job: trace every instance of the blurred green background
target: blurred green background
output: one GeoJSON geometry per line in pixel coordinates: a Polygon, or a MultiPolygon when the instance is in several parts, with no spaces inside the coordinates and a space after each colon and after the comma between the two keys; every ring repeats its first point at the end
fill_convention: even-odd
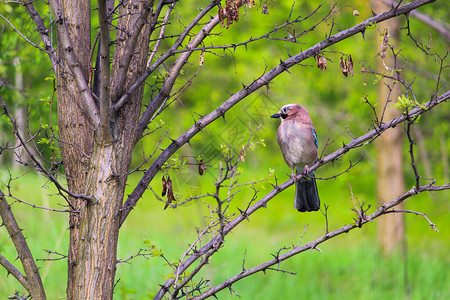
{"type": "MultiPolygon", "coordinates": [[[[332,142],[324,151],[325,156],[353,139],[346,128],[356,137],[370,130],[371,108],[360,100],[365,96],[375,104],[377,97],[377,78],[360,72],[361,66],[377,67],[377,47],[382,37],[376,29],[366,31],[365,38],[357,35],[327,49],[328,69],[322,73],[311,58],[275,79],[267,89],[261,89],[245,99],[225,115],[193,138],[190,145],[186,145],[168,162],[177,165],[186,159],[192,163],[199,156],[209,161],[204,176],[198,176],[196,165],[167,171],[174,182],[174,191],[180,202],[194,195],[215,192],[214,182],[218,177],[221,147],[239,147],[248,140],[248,129],[261,126],[252,140],[257,146],[248,150],[240,169],[239,183],[269,178],[256,186],[259,198],[272,189],[271,184],[285,182],[290,172],[279,151],[275,136],[279,121],[269,117],[287,103],[299,103],[308,109],[317,131],[321,151],[328,141],[332,142]],[[340,72],[339,61],[342,53],[352,55],[355,66],[355,76],[346,78],[340,72]]],[[[405,216],[407,236],[406,243],[389,257],[384,256],[378,243],[376,221],[318,246],[322,250],[303,253],[281,264],[281,268],[297,275],[272,271],[242,280],[231,287],[244,299],[293,299],[298,298],[321,299],[448,299],[450,274],[449,239],[449,191],[416,196],[406,201],[406,209],[425,213],[440,231],[433,232],[424,218],[410,214],[405,216]]],[[[162,149],[171,142],[167,137],[158,145],[160,138],[166,136],[175,139],[192,125],[200,116],[208,113],[234,93],[283,60],[323,40],[333,24],[333,33],[355,25],[372,15],[368,1],[337,1],[339,13],[300,39],[298,44],[264,39],[232,50],[205,52],[205,62],[187,90],[173,99],[174,103],[150,125],[149,131],[161,127],[136,147],[131,170],[139,165],[144,151],[148,155],[157,147],[162,149]],[[357,9],[361,15],[354,17],[352,9],[357,9]]],[[[269,260],[280,248],[297,244],[304,232],[302,244],[315,239],[325,233],[325,217],[320,213],[297,213],[293,207],[294,188],[291,187],[269,202],[267,209],[261,209],[226,238],[226,244],[198,276],[217,284],[241,271],[244,257],[247,269],[269,260]]],[[[152,241],[170,261],[176,261],[196,238],[196,228],[207,226],[209,211],[201,199],[173,209],[163,210],[164,203],[158,201],[151,191],[147,191],[124,225],[120,234],[118,258],[126,259],[145,246],[144,241],[152,241]]],[[[18,68],[13,62],[15,57],[20,57],[20,66],[24,79],[24,92],[20,93],[9,89],[1,92],[10,106],[28,106],[31,132],[47,124],[56,124],[56,104],[51,102],[53,84],[50,66],[44,54],[38,53],[14,34],[2,34],[0,53],[0,74],[13,84],[18,68]]],[[[350,184],[355,198],[373,206],[368,213],[376,210],[376,151],[374,143],[354,150],[333,164],[328,164],[316,172],[319,177],[331,176],[346,169],[350,161],[363,160],[349,172],[335,179],[317,182],[322,203],[328,204],[328,219],[330,231],[353,222],[356,216],[351,199],[350,184]]],[[[269,15],[262,14],[259,1],[254,9],[241,9],[240,21],[227,29],[218,27],[205,42],[205,46],[238,43],[260,36],[284,22],[292,9],[292,15],[304,17],[321,3],[314,1],[268,2],[269,15]]],[[[422,146],[427,157],[418,153],[418,168],[425,176],[437,179],[437,184],[449,183],[448,168],[450,141],[448,104],[444,103],[430,113],[424,114],[417,125],[425,138],[417,142],[416,150],[422,146]]],[[[12,208],[36,258],[50,258],[43,249],[66,253],[68,240],[67,218],[65,214],[39,210],[15,202],[12,208]]],[[[138,257],[117,267],[116,299],[147,299],[156,293],[171,271],[163,259],[138,257]]],[[[5,193],[10,174],[15,177],[27,172],[23,177],[11,183],[13,195],[34,204],[60,208],[65,204],[49,183],[30,170],[14,167],[12,153],[3,152],[1,158],[2,189],[5,193]]],[[[427,101],[436,88],[436,77],[426,75],[435,74],[439,69],[432,56],[427,56],[419,51],[402,30],[399,47],[407,63],[403,76],[410,82],[417,78],[413,86],[419,103],[427,101]]],[[[67,271],[65,260],[48,262],[38,261],[49,299],[65,298],[67,271]]],[[[411,25],[416,38],[427,44],[432,32],[432,51],[444,56],[449,47],[448,42],[427,26],[411,18],[411,25]]],[[[208,2],[185,1],[177,6],[177,15],[172,19],[166,35],[174,34],[191,19],[196,10],[192,9],[208,2]]],[[[4,5],[0,10],[3,14],[14,13],[12,19],[31,36],[38,40],[26,14],[16,6],[4,5]]],[[[254,193],[250,186],[243,186],[232,202],[229,213],[235,213],[247,206],[254,193]]],[[[0,299],[25,290],[1,269],[0,299]]],[[[449,20],[448,7],[443,0],[419,9],[439,20],[449,20]]],[[[332,7],[332,3],[325,3],[316,15],[288,30],[299,33],[321,20],[332,7]]],[[[0,227],[0,252],[19,266],[13,246],[5,229],[0,227]]],[[[181,88],[199,69],[199,53],[192,56],[174,90],[181,88]]],[[[404,171],[407,190],[415,184],[405,143],[404,171]]],[[[11,130],[4,116],[0,116],[2,128],[1,145],[7,141],[11,130]]],[[[42,130],[39,136],[45,155],[54,155],[42,139],[48,137],[48,130],[42,130]]],[[[129,177],[128,194],[132,191],[142,173],[136,172],[129,177]]],[[[158,195],[161,191],[161,174],[149,185],[158,195]]],[[[147,84],[156,86],[165,73],[162,68],[159,74],[148,79],[147,84]]],[[[442,73],[442,91],[448,90],[449,71],[442,73]]],[[[236,295],[226,290],[217,295],[221,299],[236,299],[236,295]]],[[[149,101],[151,94],[148,90],[143,102],[149,101]]],[[[276,35],[284,37],[284,29],[276,35]]],[[[377,28],[383,30],[383,22],[377,28]]]]}

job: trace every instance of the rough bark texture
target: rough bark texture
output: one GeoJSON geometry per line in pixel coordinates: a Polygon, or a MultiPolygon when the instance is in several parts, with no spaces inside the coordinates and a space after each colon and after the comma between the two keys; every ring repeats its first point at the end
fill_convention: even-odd
{"type": "Polygon", "coordinates": [[[92,197],[92,201],[80,206],[79,237],[76,255],[76,267],[73,273],[69,275],[76,284],[72,286],[73,290],[71,299],[112,299],[115,272],[116,268],[116,254],[121,202],[124,190],[124,186],[117,176],[118,164],[117,154],[112,143],[105,143],[101,144],[95,141],[94,150],[91,155],[91,161],[86,179],[86,194],[92,197]]]}
{"type": "MultiPolygon", "coordinates": [[[[405,191],[405,186],[403,172],[403,156],[402,152],[403,130],[403,126],[398,126],[387,131],[376,141],[378,155],[377,160],[378,167],[377,186],[377,194],[378,204],[382,205],[391,199],[395,199],[405,191]]],[[[381,217],[378,223],[378,235],[381,247],[385,254],[389,254],[398,247],[405,237],[404,214],[395,214],[381,217]]],[[[397,101],[400,92],[400,84],[396,83],[391,91],[387,88],[386,84],[392,86],[392,81],[388,80],[380,80],[378,90],[378,112],[380,117],[384,113],[383,120],[389,120],[401,114],[400,111],[391,105],[397,101]]],[[[382,27],[388,29],[390,43],[394,44],[398,41],[399,25],[399,19],[391,19],[384,22],[382,27]]],[[[394,60],[388,45],[385,58],[379,60],[378,73],[387,73],[386,67],[394,68],[394,60]]],[[[373,1],[374,12],[386,11],[390,9],[387,5],[383,4],[381,0],[373,1]]],[[[396,208],[403,209],[403,202],[396,208]]]]}
{"type": "MultiPolygon", "coordinates": [[[[113,58],[111,96],[114,103],[144,72],[148,55],[149,43],[151,32],[150,19],[152,14],[150,14],[137,40],[126,77],[127,79],[124,84],[119,84],[114,81],[120,67],[120,62],[122,57],[127,50],[123,46],[125,39],[138,18],[145,8],[143,8],[142,1],[136,0],[130,0],[127,5],[122,6],[119,15],[124,16],[119,19],[117,26],[120,30],[117,31],[116,41],[117,45],[115,46],[113,58]]],[[[145,85],[141,85],[130,97],[131,100],[126,103],[113,118],[112,136],[117,143],[117,147],[121,147],[120,151],[123,153],[120,163],[120,168],[125,172],[123,176],[126,176],[131,160],[132,150],[134,146],[134,142],[143,95],[145,85]]],[[[126,181],[126,177],[120,179],[126,181]]],[[[151,2],[150,6],[154,5],[151,2]]]]}
{"type": "MultiPolygon", "coordinates": [[[[59,63],[57,71],[57,101],[58,115],[61,143],[61,150],[68,186],[71,191],[78,194],[84,193],[85,189],[86,174],[93,143],[93,126],[83,108],[80,94],[73,76],[69,71],[69,67],[63,58],[65,49],[58,42],[58,59],[59,63]]],[[[90,63],[89,59],[90,41],[90,1],[84,0],[70,0],[61,2],[61,9],[65,18],[65,25],[73,42],[73,51],[85,78],[88,78],[88,72],[90,63]]],[[[79,240],[80,214],[76,212],[81,211],[85,204],[85,200],[70,198],[70,202],[74,211],[69,217],[70,241],[68,252],[68,272],[67,299],[76,299],[75,286],[75,275],[79,272],[77,255],[79,240]]]]}
{"type": "MultiPolygon", "coordinates": [[[[112,142],[103,142],[96,138],[86,181],[85,193],[95,200],[80,210],[80,239],[77,253],[78,269],[73,278],[77,282],[75,299],[112,299],[116,264],[116,254],[119,230],[120,212],[133,146],[133,139],[137,124],[143,93],[143,87],[130,96],[132,100],[119,111],[117,115],[112,116],[111,125],[112,142]]],[[[149,37],[148,26],[146,25],[138,40],[130,65],[127,82],[118,89],[112,82],[111,96],[114,100],[117,95],[142,73],[146,61],[149,37]]],[[[121,29],[116,37],[117,44],[115,48],[113,61],[118,62],[126,50],[122,47],[122,42],[127,38],[126,34],[133,25],[142,8],[139,1],[131,1],[128,5],[124,5],[121,9],[120,15],[125,16],[119,19],[118,25],[121,29]]],[[[114,64],[111,77],[113,81],[118,64],[114,64]]]]}
{"type": "MultiPolygon", "coordinates": [[[[101,139],[98,135],[98,129],[92,124],[80,98],[80,92],[67,64],[63,63],[58,69],[58,114],[63,160],[69,188],[73,192],[89,196],[93,200],[69,199],[75,212],[70,215],[70,226],[69,267],[67,291],[67,299],[112,299],[113,293],[120,214],[133,145],[138,118],[143,95],[143,86],[132,95],[128,104],[124,105],[118,113],[111,117],[110,127],[112,139],[101,139]]],[[[77,64],[82,69],[85,80],[89,79],[90,59],[90,1],[69,0],[63,3],[61,7],[69,34],[74,46],[70,51],[74,52],[77,64]]],[[[116,99],[121,92],[142,73],[146,63],[150,25],[145,25],[138,39],[131,61],[126,83],[119,85],[110,82],[112,100],[116,99]]],[[[124,29],[117,31],[114,61],[119,62],[126,49],[121,47],[143,9],[141,1],[133,0],[121,7],[120,15],[124,16],[118,20],[118,28],[124,29]]],[[[63,61],[63,53],[69,49],[60,47],[58,53],[58,61],[63,61]]],[[[115,63],[112,68],[112,82],[120,63],[115,63]]],[[[111,45],[102,45],[103,48],[111,45]]]]}

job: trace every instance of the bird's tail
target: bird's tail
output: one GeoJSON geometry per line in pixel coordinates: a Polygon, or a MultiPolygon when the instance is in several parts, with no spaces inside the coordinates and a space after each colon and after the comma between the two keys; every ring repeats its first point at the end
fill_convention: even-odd
{"type": "Polygon", "coordinates": [[[319,197],[315,178],[303,178],[296,182],[296,189],[294,207],[300,212],[304,212],[315,211],[319,210],[320,206],[320,201],[319,197]]]}

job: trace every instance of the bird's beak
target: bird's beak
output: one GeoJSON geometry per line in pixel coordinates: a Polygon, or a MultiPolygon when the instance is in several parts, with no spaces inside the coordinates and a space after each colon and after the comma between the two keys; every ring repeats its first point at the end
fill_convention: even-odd
{"type": "Polygon", "coordinates": [[[280,113],[277,113],[273,115],[272,114],[271,118],[280,118],[281,114],[280,116],[280,113]]]}

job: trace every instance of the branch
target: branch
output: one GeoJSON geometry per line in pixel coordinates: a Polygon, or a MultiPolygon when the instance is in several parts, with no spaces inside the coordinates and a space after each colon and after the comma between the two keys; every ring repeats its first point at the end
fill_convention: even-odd
{"type": "Polygon", "coordinates": [[[432,223],[425,213],[415,212],[417,211],[403,210],[397,210],[391,209],[393,210],[386,211],[385,214],[392,213],[409,213],[424,217],[429,224],[432,230],[436,231],[434,232],[439,232],[439,231],[434,223],[432,223]]]}
{"type": "Polygon", "coordinates": [[[59,256],[56,258],[52,258],[40,259],[36,259],[36,261],[56,261],[66,259],[68,258],[68,255],[63,254],[55,251],[47,250],[44,249],[44,251],[48,253],[48,255],[49,255],[53,254],[59,256]]]}
{"type": "Polygon", "coordinates": [[[314,56],[321,51],[326,48],[352,36],[365,31],[366,27],[374,23],[378,23],[408,12],[418,7],[434,1],[435,0],[417,0],[394,10],[393,10],[374,16],[355,26],[340,32],[324,40],[312,47],[292,57],[285,61],[281,61],[279,65],[257,79],[233,95],[215,110],[203,117],[177,139],[172,142],[158,157],[144,175],[124,204],[120,223],[122,225],[131,210],[142,196],[148,185],[166,161],[182,146],[205,127],[220,117],[227,111],[246,97],[260,88],[264,86],[268,86],[274,78],[306,59],[314,56]]]}
{"type": "MultiPolygon", "coordinates": [[[[145,82],[146,78],[152,74],[161,64],[174,54],[174,51],[179,47],[186,37],[191,30],[197,25],[201,18],[203,18],[212,8],[216,6],[218,1],[214,0],[197,15],[193,20],[185,29],[178,38],[169,50],[167,51],[149,67],[145,70],[141,77],[127,90],[115,104],[113,108],[113,112],[117,112],[126,101],[128,101],[130,95],[145,82]]],[[[218,16],[217,16],[209,22],[205,27],[209,24],[214,26],[218,24],[218,16]]],[[[139,128],[144,127],[144,128],[148,125],[146,123],[145,126],[141,125],[144,121],[141,121],[139,127],[139,128]]],[[[141,136],[143,131],[142,129],[138,129],[139,137],[141,136]]],[[[206,34],[203,29],[196,35],[206,34]]],[[[148,107],[146,111],[149,111],[147,115],[151,114],[148,107]]],[[[146,118],[142,117],[146,121],[146,118]]],[[[155,101],[151,102],[154,103],[155,101]]]]}
{"type": "MultiPolygon", "coordinates": [[[[393,119],[368,133],[355,139],[341,148],[330,154],[309,167],[309,173],[310,173],[323,165],[335,160],[351,150],[360,147],[370,140],[380,135],[386,130],[397,126],[401,123],[409,119],[424,113],[425,112],[450,98],[450,91],[447,91],[446,93],[428,102],[421,108],[414,109],[407,115],[402,115],[393,119]]],[[[248,218],[252,214],[262,207],[266,207],[269,201],[294,183],[294,179],[289,180],[276,187],[244,212],[239,215],[226,225],[223,231],[225,236],[232,231],[237,225],[248,218]]],[[[222,238],[218,233],[214,238],[200,249],[197,254],[190,257],[179,266],[179,272],[183,272],[197,260],[201,255],[213,250],[215,244],[222,238]]],[[[420,189],[414,187],[408,192],[403,195],[409,197],[422,189],[429,191],[442,190],[450,188],[450,184],[436,187],[429,185],[420,189]]],[[[155,298],[160,300],[163,296],[174,283],[174,280],[167,280],[155,298]]],[[[372,215],[367,217],[359,223],[355,225],[348,225],[344,231],[352,229],[352,226],[358,227],[371,219],[372,215]]],[[[399,202],[394,205],[390,205],[384,206],[387,210],[404,200],[401,196],[399,202]]],[[[317,243],[318,244],[329,238],[327,234],[324,239],[317,243]]],[[[304,178],[305,174],[302,174],[298,179],[304,178]]],[[[312,247],[307,248],[311,249],[312,247]]]]}
{"type": "Polygon", "coordinates": [[[30,206],[30,207],[35,208],[46,210],[54,212],[72,212],[73,214],[73,211],[69,210],[63,210],[46,207],[33,204],[34,203],[30,203],[14,196],[9,193],[8,197],[9,197],[20,203],[30,206]]]}
{"type": "MultiPolygon", "coordinates": [[[[410,12],[410,15],[421,21],[431,27],[437,31],[448,41],[450,41],[450,33],[449,26],[446,22],[441,23],[435,20],[427,14],[421,13],[415,10],[414,10],[410,12]]],[[[396,1],[388,0],[383,0],[383,2],[387,5],[394,6],[398,6],[398,4],[396,1]]]]}
{"type": "MultiPolygon", "coordinates": [[[[98,3],[98,12],[100,27],[100,41],[99,45],[100,49],[100,93],[99,97],[100,117],[100,125],[99,132],[100,140],[105,141],[111,141],[110,126],[110,103],[111,105],[110,88],[110,24],[107,15],[107,5],[106,0],[100,0],[98,3]]],[[[131,51],[135,48],[133,47],[130,51],[131,51]]]]}
{"type": "Polygon", "coordinates": [[[31,290],[30,289],[30,285],[29,285],[26,277],[13,265],[2,255],[0,253],[0,265],[1,265],[6,269],[8,273],[12,274],[27,291],[31,290]]]}
{"type": "Polygon", "coordinates": [[[24,148],[26,152],[34,163],[37,165],[36,169],[44,174],[49,180],[53,182],[58,190],[62,191],[75,198],[80,198],[86,200],[91,200],[91,198],[85,195],[81,194],[75,194],[70,191],[62,186],[60,182],[51,174],[51,172],[47,170],[41,162],[35,155],[32,150],[28,149],[27,143],[24,139],[20,134],[15,120],[11,115],[7,109],[6,104],[2,96],[1,91],[4,81],[0,83],[0,106],[4,111],[6,115],[10,121],[14,129],[14,133],[21,144],[24,148]]]}
{"type": "Polygon", "coordinates": [[[393,211],[389,211],[387,210],[399,204],[409,198],[422,192],[429,191],[445,190],[450,189],[450,184],[438,186],[434,186],[430,185],[423,186],[418,189],[415,186],[396,199],[379,208],[373,213],[361,221],[360,224],[356,223],[344,226],[338,229],[324,235],[300,247],[293,247],[293,249],[284,254],[278,255],[273,259],[248,270],[243,270],[238,274],[226,280],[222,283],[198,296],[191,298],[198,300],[207,298],[214,295],[221,290],[230,287],[234,283],[255,273],[267,270],[272,266],[277,264],[297,254],[317,248],[318,245],[326,241],[356,228],[359,228],[363,225],[371,222],[382,215],[393,211]]]}
{"type": "Polygon", "coordinates": [[[416,187],[419,188],[420,184],[420,179],[421,177],[418,172],[414,154],[414,144],[415,144],[411,136],[411,126],[416,120],[416,118],[412,120],[410,119],[407,120],[406,129],[406,133],[409,143],[410,162],[412,167],[415,178],[416,187]]]}
{"type": "Polygon", "coordinates": [[[33,298],[38,299],[45,299],[45,293],[39,272],[30,250],[21,229],[19,227],[9,205],[6,200],[2,191],[0,189],[0,214],[2,221],[8,232],[10,237],[13,242],[26,275],[25,279],[24,276],[2,256],[0,256],[0,263],[20,282],[33,298]]]}
{"type": "MultiPolygon", "coordinates": [[[[308,19],[318,11],[324,3],[322,3],[317,8],[304,18],[298,18],[292,21],[287,22],[281,26],[277,26],[266,34],[256,38],[250,38],[249,40],[242,43],[221,46],[203,47],[198,48],[198,46],[212,30],[220,22],[218,13],[213,19],[202,28],[191,42],[182,50],[176,50],[175,47],[171,54],[182,53],[176,61],[169,73],[168,77],[156,98],[152,101],[143,114],[140,120],[136,135],[135,144],[143,135],[143,133],[154,116],[159,107],[162,107],[162,104],[169,96],[176,79],[180,73],[181,69],[187,62],[191,54],[195,51],[204,51],[208,49],[222,49],[235,48],[239,46],[246,46],[250,43],[264,38],[266,39],[270,39],[270,35],[275,32],[294,23],[301,22],[308,19]]],[[[311,27],[310,29],[305,31],[300,35],[296,36],[296,38],[311,31],[321,23],[331,17],[333,13],[333,9],[331,9],[329,13],[319,22],[311,27]]],[[[213,1],[210,5],[215,5],[213,1]]],[[[206,9],[205,11],[210,10],[210,8],[206,9]]],[[[191,24],[195,24],[193,21],[191,24]]]]}
{"type": "MultiPolygon", "coordinates": [[[[51,60],[54,71],[56,71],[56,62],[57,64],[56,58],[56,54],[55,50],[51,47],[51,43],[49,48],[47,44],[45,43],[49,41],[49,40],[42,38],[45,45],[45,49],[34,43],[27,37],[14,26],[6,17],[1,14],[0,13],[0,17],[20,36],[28,43],[34,47],[48,54],[50,59],[51,60]]],[[[39,30],[40,30],[39,26],[37,23],[38,29],[39,30]]]]}
{"type": "MultiPolygon", "coordinates": [[[[118,64],[118,68],[117,73],[115,77],[115,86],[117,90],[113,92],[113,95],[118,95],[120,91],[123,87],[127,78],[127,74],[133,54],[134,54],[137,42],[142,29],[146,23],[150,12],[152,9],[155,0],[147,0],[143,3],[141,12],[135,22],[133,26],[130,28],[128,36],[123,46],[126,50],[121,57],[118,64]]],[[[123,7],[127,10],[127,5],[123,7]]],[[[108,49],[109,52],[109,46],[108,49]]]]}
{"type": "Polygon", "coordinates": [[[51,8],[56,19],[57,29],[59,39],[58,39],[61,44],[62,56],[66,62],[70,69],[74,78],[86,110],[86,111],[95,127],[97,127],[100,122],[99,113],[94,100],[92,94],[84,77],[81,69],[77,62],[73,48],[73,43],[69,35],[68,29],[66,25],[66,20],[61,10],[59,0],[49,0],[51,8]]]}
{"type": "Polygon", "coordinates": [[[24,5],[37,27],[37,29],[45,46],[46,53],[48,54],[51,61],[54,72],[57,73],[57,64],[58,64],[55,50],[53,47],[52,40],[48,33],[50,31],[46,28],[43,20],[34,8],[33,1],[22,1],[23,6],[24,5]]]}
{"type": "MultiPolygon", "coordinates": [[[[166,27],[168,23],[169,19],[170,16],[174,7],[174,4],[171,4],[168,9],[165,16],[164,17],[161,28],[159,36],[157,40],[156,44],[153,49],[150,53],[150,55],[147,61],[146,68],[150,68],[151,64],[151,63],[159,48],[162,40],[164,36],[166,27]]],[[[156,24],[156,19],[155,22],[156,24]]],[[[152,24],[154,27],[153,23],[152,24]]]]}

